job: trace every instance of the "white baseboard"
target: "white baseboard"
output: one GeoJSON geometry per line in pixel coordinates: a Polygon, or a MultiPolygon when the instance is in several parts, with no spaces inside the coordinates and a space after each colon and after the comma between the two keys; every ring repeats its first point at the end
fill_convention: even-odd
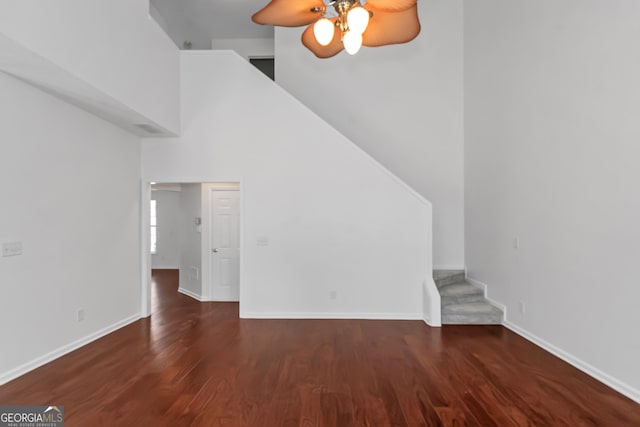
{"type": "Polygon", "coordinates": [[[344,313],[322,312],[240,312],[240,318],[253,319],[341,319],[374,320],[419,320],[423,321],[424,317],[422,313],[344,313]]]}
{"type": "Polygon", "coordinates": [[[488,285],[477,280],[467,277],[466,280],[471,284],[484,290],[485,298],[493,305],[503,310],[504,316],[503,325],[510,330],[528,340],[594,378],[622,394],[635,401],[640,403],[640,390],[635,389],[627,384],[609,375],[576,357],[509,321],[507,315],[507,307],[503,304],[492,299],[487,296],[488,285]]]}
{"type": "Polygon", "coordinates": [[[433,265],[432,269],[435,270],[465,270],[465,266],[463,265],[433,265]]]}
{"type": "Polygon", "coordinates": [[[482,282],[475,279],[469,278],[471,277],[466,277],[466,281],[472,285],[481,289],[485,298],[490,304],[499,309],[503,311],[503,324],[507,318],[507,307],[503,304],[493,299],[488,296],[488,285],[482,282]]]}
{"type": "Polygon", "coordinates": [[[491,298],[485,296],[486,299],[490,304],[499,309],[502,310],[503,314],[503,318],[502,323],[506,322],[507,316],[507,307],[503,304],[491,298]]]}
{"type": "Polygon", "coordinates": [[[179,287],[178,292],[185,295],[190,297],[200,302],[239,302],[239,300],[231,298],[227,299],[221,298],[212,299],[203,297],[203,296],[196,293],[185,288],[179,287]]]}
{"type": "Polygon", "coordinates": [[[140,319],[140,314],[136,314],[115,323],[78,340],[63,346],[55,350],[28,362],[0,375],[0,386],[52,361],[92,342],[121,328],[140,319]]]}
{"type": "Polygon", "coordinates": [[[612,376],[602,371],[535,335],[505,319],[504,326],[519,335],[535,344],[587,374],[636,402],[640,404],[640,391],[612,376]]]}
{"type": "Polygon", "coordinates": [[[201,295],[196,294],[196,293],[181,287],[179,287],[178,290],[179,293],[183,294],[192,298],[195,299],[200,302],[204,302],[205,301],[202,297],[201,295]]]}
{"type": "Polygon", "coordinates": [[[441,322],[432,322],[423,317],[422,319],[427,326],[435,328],[439,328],[443,326],[442,325],[441,322]]]}
{"type": "Polygon", "coordinates": [[[481,289],[482,289],[484,294],[485,298],[487,298],[487,291],[488,287],[489,286],[484,283],[466,276],[466,281],[472,285],[481,289]]]}

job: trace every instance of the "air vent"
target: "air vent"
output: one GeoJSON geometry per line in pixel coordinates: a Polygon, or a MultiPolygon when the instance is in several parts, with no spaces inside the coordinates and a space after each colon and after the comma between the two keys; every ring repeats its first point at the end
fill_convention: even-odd
{"type": "Polygon", "coordinates": [[[144,124],[134,124],[134,126],[150,134],[160,134],[163,132],[151,125],[142,123],[144,124]]]}

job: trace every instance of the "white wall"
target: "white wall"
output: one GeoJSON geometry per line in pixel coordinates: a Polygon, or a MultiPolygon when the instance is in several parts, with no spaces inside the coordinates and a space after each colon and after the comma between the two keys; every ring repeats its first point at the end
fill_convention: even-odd
{"type": "Polygon", "coordinates": [[[179,132],[178,50],[150,16],[148,0],[61,0],[50,2],[28,0],[24,1],[3,2],[0,18],[0,32],[21,45],[30,52],[41,57],[103,92],[122,104],[175,133],[179,132]]]}
{"type": "Polygon", "coordinates": [[[640,198],[638,193],[640,148],[640,84],[640,58],[638,54],[640,3],[634,0],[509,1],[487,0],[465,2],[466,256],[469,275],[487,284],[490,296],[508,306],[508,322],[536,336],[583,363],[592,372],[640,401],[640,340],[636,339],[640,320],[637,268],[640,257],[640,198]],[[520,249],[513,249],[513,238],[520,239],[520,249]],[[519,313],[519,301],[526,303],[525,313],[519,313]]]}
{"type": "Polygon", "coordinates": [[[202,218],[201,184],[183,184],[180,194],[180,280],[179,284],[180,288],[195,295],[199,298],[202,297],[202,284],[201,286],[202,267],[201,236],[200,227],[195,224],[195,217],[202,218]]]}
{"type": "Polygon", "coordinates": [[[151,199],[156,201],[157,227],[157,247],[156,253],[151,255],[153,269],[179,269],[181,261],[180,249],[181,227],[180,220],[181,216],[180,191],[154,190],[151,194],[151,199]]]}
{"type": "Polygon", "coordinates": [[[431,205],[409,190],[360,150],[235,53],[226,51],[182,52],[182,99],[183,135],[178,139],[160,140],[148,139],[143,142],[143,180],[148,181],[224,181],[241,182],[243,198],[243,230],[241,272],[241,315],[249,317],[367,317],[422,318],[422,283],[431,273],[431,205]],[[257,237],[268,237],[269,246],[256,246],[257,237]],[[336,291],[336,300],[329,299],[332,291],[336,291]]]}
{"type": "Polygon", "coordinates": [[[276,28],[276,81],[316,113],[433,203],[434,261],[435,266],[463,268],[464,264],[463,175],[463,96],[462,77],[463,69],[462,0],[420,0],[418,7],[423,30],[417,39],[407,44],[363,49],[353,58],[344,52],[331,59],[319,60],[300,43],[301,28],[276,28]]]}
{"type": "Polygon", "coordinates": [[[22,241],[23,256],[0,258],[0,335],[3,349],[0,355],[0,384],[48,360],[51,351],[58,355],[113,326],[138,318],[140,310],[140,273],[139,214],[140,144],[138,138],[0,72],[0,125],[3,141],[0,145],[0,193],[2,197],[0,212],[0,242],[22,241]],[[85,309],[85,321],[76,322],[76,309],[85,309]]]}
{"type": "Polygon", "coordinates": [[[213,39],[211,43],[212,49],[229,50],[233,50],[246,59],[253,57],[274,57],[275,53],[274,38],[236,38],[234,39],[213,39]]]}

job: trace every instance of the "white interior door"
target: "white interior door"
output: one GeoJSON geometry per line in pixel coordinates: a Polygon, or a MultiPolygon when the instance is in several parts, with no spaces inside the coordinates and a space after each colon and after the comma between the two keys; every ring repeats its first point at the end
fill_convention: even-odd
{"type": "Polygon", "coordinates": [[[240,205],[240,192],[236,190],[220,190],[212,189],[210,193],[210,209],[211,214],[210,235],[211,246],[210,263],[210,281],[212,288],[212,300],[217,301],[239,301],[239,274],[240,236],[239,227],[240,205]]]}

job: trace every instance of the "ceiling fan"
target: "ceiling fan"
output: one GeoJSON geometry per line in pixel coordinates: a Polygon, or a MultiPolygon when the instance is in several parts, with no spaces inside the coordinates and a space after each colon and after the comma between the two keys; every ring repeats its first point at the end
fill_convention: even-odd
{"type": "Polygon", "coordinates": [[[321,59],[335,56],[343,50],[352,55],[356,54],[362,45],[371,47],[410,42],[420,33],[420,24],[417,11],[417,0],[329,0],[326,4],[321,0],[271,0],[269,4],[252,16],[252,20],[257,24],[290,27],[308,25],[302,35],[302,44],[321,59]],[[332,6],[334,10],[328,10],[332,6]]]}

